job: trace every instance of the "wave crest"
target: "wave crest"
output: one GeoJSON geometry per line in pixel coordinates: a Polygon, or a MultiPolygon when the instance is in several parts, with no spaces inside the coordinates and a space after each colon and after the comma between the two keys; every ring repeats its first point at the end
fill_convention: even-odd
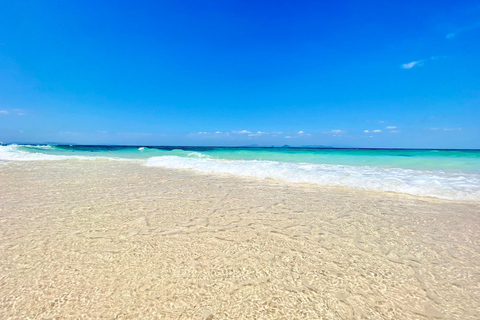
{"type": "Polygon", "coordinates": [[[380,191],[387,191],[410,194],[420,196],[427,196],[453,200],[463,200],[480,201],[480,175],[473,174],[394,168],[385,168],[362,166],[334,165],[320,164],[294,163],[254,160],[222,160],[199,158],[188,158],[173,156],[164,156],[160,157],[153,157],[145,161],[145,165],[151,167],[162,167],[178,169],[192,169],[197,171],[219,173],[250,177],[269,178],[299,183],[310,183],[328,186],[339,186],[363,190],[380,191]]]}

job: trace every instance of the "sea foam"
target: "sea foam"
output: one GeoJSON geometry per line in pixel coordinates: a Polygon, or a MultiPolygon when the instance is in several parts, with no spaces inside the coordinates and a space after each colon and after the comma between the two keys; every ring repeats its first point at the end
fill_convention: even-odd
{"type": "Polygon", "coordinates": [[[189,158],[174,156],[164,156],[160,157],[153,157],[145,161],[145,166],[181,169],[192,169],[196,171],[229,174],[250,177],[269,178],[299,183],[309,183],[328,186],[339,186],[363,190],[380,191],[388,191],[423,196],[435,197],[444,199],[480,201],[480,175],[457,172],[433,171],[396,168],[385,168],[377,167],[321,164],[295,163],[255,160],[224,160],[200,158],[189,158]]]}
{"type": "Polygon", "coordinates": [[[118,161],[134,161],[130,159],[125,159],[102,156],[95,156],[61,155],[49,154],[41,153],[41,151],[52,150],[56,147],[48,146],[26,146],[13,144],[11,145],[0,146],[0,161],[57,161],[73,159],[82,160],[89,160],[104,159],[118,161]],[[37,150],[40,152],[26,152],[19,149],[23,147],[28,147],[29,150],[41,149],[43,150],[37,150]]]}
{"type": "Polygon", "coordinates": [[[140,163],[150,167],[161,167],[177,169],[192,169],[197,171],[260,178],[269,178],[299,183],[309,183],[327,186],[338,186],[364,190],[379,191],[387,191],[455,200],[461,200],[480,201],[480,174],[476,172],[437,170],[427,170],[359,165],[307,163],[301,163],[265,160],[236,160],[216,159],[199,152],[176,150],[169,151],[178,155],[165,155],[157,156],[159,152],[167,152],[144,147],[140,150],[136,149],[139,153],[144,154],[144,158],[128,158],[128,154],[120,154],[110,157],[110,152],[101,152],[90,154],[90,152],[80,151],[81,155],[61,154],[50,154],[63,152],[54,146],[10,145],[2,145],[0,149],[0,164],[12,161],[54,161],[75,159],[80,160],[92,160],[99,159],[140,163]]]}
{"type": "MultiPolygon", "coordinates": [[[[45,160],[49,161],[56,160],[63,160],[75,158],[87,158],[85,157],[73,156],[57,155],[53,155],[41,153],[33,152],[27,152],[19,150],[20,145],[12,145],[0,146],[0,160],[7,161],[38,161],[45,160]]],[[[35,148],[42,149],[50,149],[50,146],[35,146],[35,148]]]]}

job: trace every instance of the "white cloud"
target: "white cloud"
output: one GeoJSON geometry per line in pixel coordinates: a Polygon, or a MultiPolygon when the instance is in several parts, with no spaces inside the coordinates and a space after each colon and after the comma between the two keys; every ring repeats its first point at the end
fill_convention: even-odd
{"type": "Polygon", "coordinates": [[[331,134],[335,137],[340,136],[344,133],[346,132],[343,130],[337,129],[333,129],[335,130],[325,131],[324,132],[324,133],[331,134]]]}
{"type": "Polygon", "coordinates": [[[335,129],[337,130],[332,130],[328,132],[330,133],[337,134],[344,133],[344,131],[339,129],[335,129]]]}
{"type": "Polygon", "coordinates": [[[3,109],[5,110],[0,110],[0,115],[15,115],[22,116],[26,115],[26,114],[25,110],[19,109],[13,109],[9,110],[3,109]]]}
{"type": "Polygon", "coordinates": [[[416,66],[422,66],[423,64],[423,60],[418,60],[420,61],[413,61],[408,63],[402,64],[401,68],[402,67],[404,69],[411,69],[416,66]]]}
{"type": "Polygon", "coordinates": [[[376,133],[380,133],[383,131],[381,130],[380,130],[376,129],[378,130],[374,130],[371,132],[376,133]]]}
{"type": "Polygon", "coordinates": [[[409,63],[402,64],[401,68],[402,67],[404,69],[411,69],[416,66],[423,66],[425,62],[429,61],[433,61],[447,58],[447,56],[431,56],[431,57],[424,59],[416,61],[413,61],[409,63]]]}
{"type": "Polygon", "coordinates": [[[457,28],[456,29],[454,32],[449,33],[446,35],[446,39],[452,39],[456,38],[456,36],[475,29],[480,28],[480,21],[478,21],[474,23],[469,25],[464,25],[463,27],[457,28]]]}
{"type": "MultiPolygon", "coordinates": [[[[247,130],[242,130],[238,131],[233,129],[232,131],[224,132],[220,131],[212,132],[201,131],[193,134],[200,135],[220,135],[225,136],[242,135],[246,135],[249,137],[272,136],[273,137],[286,134],[285,138],[289,139],[293,138],[297,138],[301,136],[305,137],[307,136],[311,136],[311,134],[304,131],[303,130],[292,132],[274,131],[270,132],[260,131],[260,130],[252,132],[247,130]]],[[[327,133],[339,134],[346,132],[342,130],[332,130],[327,133]]]]}
{"type": "Polygon", "coordinates": [[[17,115],[22,116],[26,115],[26,112],[24,110],[20,109],[14,109],[13,108],[12,113],[17,115]]]}
{"type": "Polygon", "coordinates": [[[364,130],[364,133],[369,133],[371,131],[367,130],[364,130]]]}
{"type": "Polygon", "coordinates": [[[461,128],[444,128],[443,131],[460,131],[463,129],[461,128]]]}
{"type": "Polygon", "coordinates": [[[395,126],[387,126],[386,129],[393,130],[398,128],[395,126]]]}
{"type": "Polygon", "coordinates": [[[433,127],[428,129],[431,129],[429,130],[436,131],[460,131],[463,129],[459,127],[457,128],[443,128],[433,127]]]}
{"type": "Polygon", "coordinates": [[[268,132],[256,131],[258,132],[249,134],[250,137],[255,136],[259,136],[267,134],[269,134],[268,132]]]}

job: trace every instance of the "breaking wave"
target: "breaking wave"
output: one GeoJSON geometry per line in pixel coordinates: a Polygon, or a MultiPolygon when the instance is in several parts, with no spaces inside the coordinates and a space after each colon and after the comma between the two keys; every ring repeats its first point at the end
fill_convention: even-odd
{"type": "Polygon", "coordinates": [[[321,164],[295,163],[254,160],[225,160],[198,158],[189,158],[174,156],[163,156],[161,157],[153,157],[145,161],[145,165],[151,167],[161,167],[179,169],[191,169],[202,172],[229,174],[248,177],[269,178],[299,183],[310,183],[328,186],[339,186],[363,190],[382,191],[388,191],[423,196],[435,197],[444,199],[480,201],[480,175],[476,174],[394,168],[321,164]]]}

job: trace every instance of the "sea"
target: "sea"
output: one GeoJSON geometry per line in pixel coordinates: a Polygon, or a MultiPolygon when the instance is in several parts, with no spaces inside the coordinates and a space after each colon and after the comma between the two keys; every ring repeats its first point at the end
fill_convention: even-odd
{"type": "Polygon", "coordinates": [[[443,199],[470,201],[480,201],[480,150],[385,149],[353,149],[274,147],[196,147],[174,146],[125,146],[53,145],[22,145],[10,144],[0,146],[0,169],[9,163],[23,161],[126,161],[135,162],[142,166],[192,170],[207,173],[281,180],[296,183],[306,183],[383,192],[392,192],[443,199]]]}

